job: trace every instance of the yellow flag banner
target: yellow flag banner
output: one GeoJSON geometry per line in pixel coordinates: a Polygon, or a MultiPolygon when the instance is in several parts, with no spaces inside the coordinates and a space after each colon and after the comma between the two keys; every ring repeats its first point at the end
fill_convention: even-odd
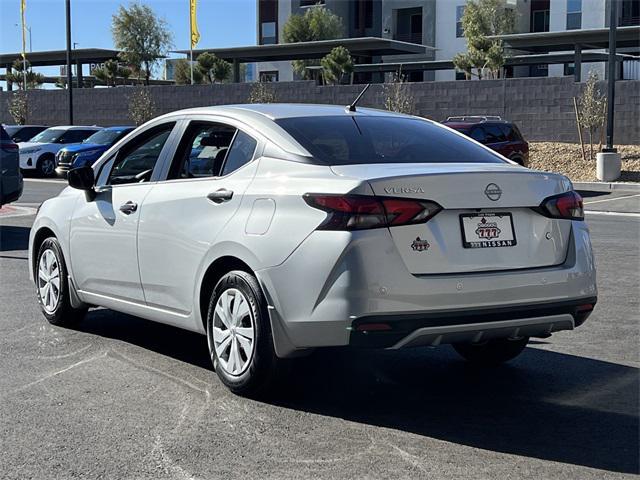
{"type": "Polygon", "coordinates": [[[26,4],[26,0],[21,0],[21,9],[22,31],[22,55],[23,59],[26,59],[26,29],[25,16],[26,4]]]}
{"type": "Polygon", "coordinates": [[[197,0],[190,0],[190,20],[191,42],[191,49],[195,48],[198,43],[200,39],[200,35],[197,24],[197,0]]]}

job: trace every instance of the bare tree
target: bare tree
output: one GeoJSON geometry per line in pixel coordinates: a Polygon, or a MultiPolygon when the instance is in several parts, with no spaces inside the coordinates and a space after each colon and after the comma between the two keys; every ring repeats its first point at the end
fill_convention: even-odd
{"type": "Polygon", "coordinates": [[[141,125],[155,117],[157,108],[155,103],[151,97],[148,87],[141,87],[139,88],[135,88],[129,96],[129,116],[136,125],[141,125]]]}
{"type": "Polygon", "coordinates": [[[590,152],[590,159],[594,158],[593,140],[597,130],[604,127],[606,112],[606,97],[600,91],[598,84],[599,78],[597,72],[591,71],[579,101],[579,126],[587,130],[589,134],[590,152]]]}
{"type": "Polygon", "coordinates": [[[404,77],[400,71],[398,74],[393,74],[392,81],[383,85],[384,105],[387,110],[407,114],[414,114],[415,112],[414,98],[409,90],[404,77]]]}
{"type": "Polygon", "coordinates": [[[24,91],[20,90],[12,94],[10,98],[7,103],[9,113],[13,119],[17,124],[22,125],[26,124],[29,112],[28,98],[28,94],[24,91]]]}
{"type": "Polygon", "coordinates": [[[252,86],[248,101],[251,103],[276,103],[276,95],[271,86],[264,82],[256,82],[252,86]]]}

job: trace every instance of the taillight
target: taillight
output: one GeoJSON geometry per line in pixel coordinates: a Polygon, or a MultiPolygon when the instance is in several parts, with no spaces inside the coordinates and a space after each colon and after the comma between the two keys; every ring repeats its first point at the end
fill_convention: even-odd
{"type": "Polygon", "coordinates": [[[553,218],[576,220],[584,220],[583,198],[573,190],[565,193],[550,197],[544,200],[540,206],[541,212],[546,216],[553,218]]]}
{"type": "Polygon", "coordinates": [[[408,199],[353,195],[311,194],[305,194],[304,199],[310,206],[327,212],[328,216],[318,229],[323,230],[356,230],[424,223],[438,213],[442,208],[436,202],[408,199]]]}
{"type": "Polygon", "coordinates": [[[17,144],[13,143],[2,143],[2,149],[9,152],[17,151],[19,148],[17,144]]]}

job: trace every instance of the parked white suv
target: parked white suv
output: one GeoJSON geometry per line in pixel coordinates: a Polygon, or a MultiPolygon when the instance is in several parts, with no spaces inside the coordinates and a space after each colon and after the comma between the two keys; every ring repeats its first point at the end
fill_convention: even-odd
{"type": "Polygon", "coordinates": [[[49,128],[39,133],[28,142],[19,143],[20,163],[21,170],[31,170],[35,169],[40,176],[50,177],[55,174],[56,162],[55,157],[57,152],[62,148],[67,145],[75,143],[79,143],[102,128],[100,127],[90,126],[59,126],[49,128]]]}
{"type": "Polygon", "coordinates": [[[286,359],[328,346],[399,348],[452,344],[467,360],[492,365],[518,356],[531,337],[547,337],[558,330],[570,330],[582,324],[596,305],[596,274],[581,199],[565,176],[525,169],[454,130],[424,119],[363,108],[355,111],[338,106],[269,104],[198,108],[164,115],[135,130],[104,153],[94,165],[69,171],[70,188],[41,205],[30,235],[30,267],[41,309],[51,324],[62,325],[81,320],[90,306],[100,306],[206,334],[211,358],[221,380],[233,391],[249,395],[273,384],[286,359]]]}

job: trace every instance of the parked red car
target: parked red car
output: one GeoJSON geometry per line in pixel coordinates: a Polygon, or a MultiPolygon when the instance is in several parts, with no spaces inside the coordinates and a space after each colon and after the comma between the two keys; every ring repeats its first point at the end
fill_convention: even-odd
{"type": "Polygon", "coordinates": [[[529,158],[529,146],[516,125],[510,122],[502,120],[500,116],[456,116],[454,117],[449,117],[443,124],[460,132],[470,137],[523,166],[527,166],[529,158]]]}

